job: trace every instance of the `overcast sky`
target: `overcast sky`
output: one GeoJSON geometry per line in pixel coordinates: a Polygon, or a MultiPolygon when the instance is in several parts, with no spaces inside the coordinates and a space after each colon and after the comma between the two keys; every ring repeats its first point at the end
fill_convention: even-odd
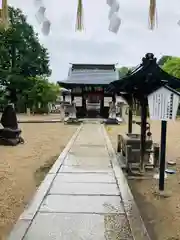
{"type": "Polygon", "coordinates": [[[84,4],[84,19],[85,31],[82,33],[75,32],[75,24],[77,0],[44,0],[44,4],[47,8],[47,15],[52,24],[50,35],[46,37],[41,34],[41,27],[37,23],[35,16],[37,9],[34,4],[34,0],[8,0],[11,5],[21,8],[28,17],[28,22],[35,27],[35,31],[39,33],[39,40],[47,47],[50,54],[50,60],[52,71],[51,81],[56,81],[66,79],[69,63],[118,63],[119,65],[134,66],[138,65],[146,52],[153,52],[158,58],[163,55],[173,55],[180,56],[180,26],[176,24],[180,18],[180,0],[157,0],[158,27],[153,32],[148,29],[148,10],[149,0],[119,0],[120,6],[119,14],[122,20],[120,29],[117,35],[109,32],[108,27],[109,23],[108,18],[109,9],[106,0],[83,0],[84,4]]]}

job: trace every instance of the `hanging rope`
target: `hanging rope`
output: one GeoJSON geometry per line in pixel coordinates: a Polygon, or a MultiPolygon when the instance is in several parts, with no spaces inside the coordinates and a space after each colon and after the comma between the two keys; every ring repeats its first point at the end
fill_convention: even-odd
{"type": "Polygon", "coordinates": [[[7,0],[0,0],[2,1],[2,5],[0,9],[0,27],[5,28],[3,29],[7,29],[9,24],[8,15],[8,7],[7,0]]]}
{"type": "Polygon", "coordinates": [[[76,25],[76,31],[82,31],[83,29],[83,7],[82,0],[78,0],[77,12],[76,25]]]}
{"type": "Polygon", "coordinates": [[[156,0],[150,0],[149,13],[149,26],[151,30],[153,30],[157,21],[156,16],[156,0]]]}

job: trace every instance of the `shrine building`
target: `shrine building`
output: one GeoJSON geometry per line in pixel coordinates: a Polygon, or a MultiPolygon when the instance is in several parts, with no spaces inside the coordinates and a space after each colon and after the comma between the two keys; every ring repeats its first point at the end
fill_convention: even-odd
{"type": "MultiPolygon", "coordinates": [[[[76,104],[77,113],[77,117],[97,117],[108,118],[109,106],[109,102],[116,101],[116,94],[108,92],[106,89],[109,84],[114,81],[119,79],[119,73],[115,66],[117,64],[72,64],[69,70],[67,79],[63,81],[59,81],[58,84],[62,87],[71,90],[70,97],[70,102],[74,101],[76,104]]],[[[64,101],[67,101],[67,96],[64,95],[64,101]]]]}

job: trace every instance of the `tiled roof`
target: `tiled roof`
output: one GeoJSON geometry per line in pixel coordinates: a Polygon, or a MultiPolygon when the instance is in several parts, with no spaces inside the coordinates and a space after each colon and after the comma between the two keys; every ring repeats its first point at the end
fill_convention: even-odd
{"type": "Polygon", "coordinates": [[[69,71],[68,77],[66,81],[64,81],[64,83],[79,84],[108,84],[113,81],[118,80],[119,74],[118,76],[118,72],[115,68],[114,65],[109,65],[109,69],[107,69],[107,67],[108,65],[105,66],[103,70],[103,65],[101,65],[101,67],[98,67],[98,64],[96,69],[94,66],[96,65],[92,65],[92,70],[90,66],[90,65],[86,68],[88,69],[79,69],[71,68],[69,71]],[[99,69],[97,68],[101,68],[99,69]]]}

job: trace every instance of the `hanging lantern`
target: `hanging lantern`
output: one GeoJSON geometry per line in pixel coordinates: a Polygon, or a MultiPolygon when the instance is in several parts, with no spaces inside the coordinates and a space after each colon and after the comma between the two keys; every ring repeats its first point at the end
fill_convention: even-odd
{"type": "Polygon", "coordinates": [[[49,20],[45,20],[42,25],[42,32],[45,36],[49,35],[50,31],[50,28],[51,24],[49,20]]]}
{"type": "Polygon", "coordinates": [[[117,33],[119,29],[121,24],[121,20],[117,13],[114,13],[111,18],[110,20],[109,31],[113,32],[113,33],[117,34],[117,33]]]}
{"type": "Polygon", "coordinates": [[[149,21],[150,29],[153,30],[155,26],[156,20],[156,0],[150,0],[149,13],[149,21]]]}
{"type": "Polygon", "coordinates": [[[0,26],[5,29],[7,29],[9,25],[8,12],[8,7],[7,0],[0,0],[0,26]]]}
{"type": "Polygon", "coordinates": [[[109,19],[110,20],[112,16],[115,12],[118,12],[120,7],[118,2],[114,1],[114,2],[111,7],[110,10],[108,17],[109,19]]]}
{"type": "Polygon", "coordinates": [[[78,31],[82,31],[83,29],[83,7],[82,0],[78,0],[77,12],[76,25],[76,30],[78,31]]]}

